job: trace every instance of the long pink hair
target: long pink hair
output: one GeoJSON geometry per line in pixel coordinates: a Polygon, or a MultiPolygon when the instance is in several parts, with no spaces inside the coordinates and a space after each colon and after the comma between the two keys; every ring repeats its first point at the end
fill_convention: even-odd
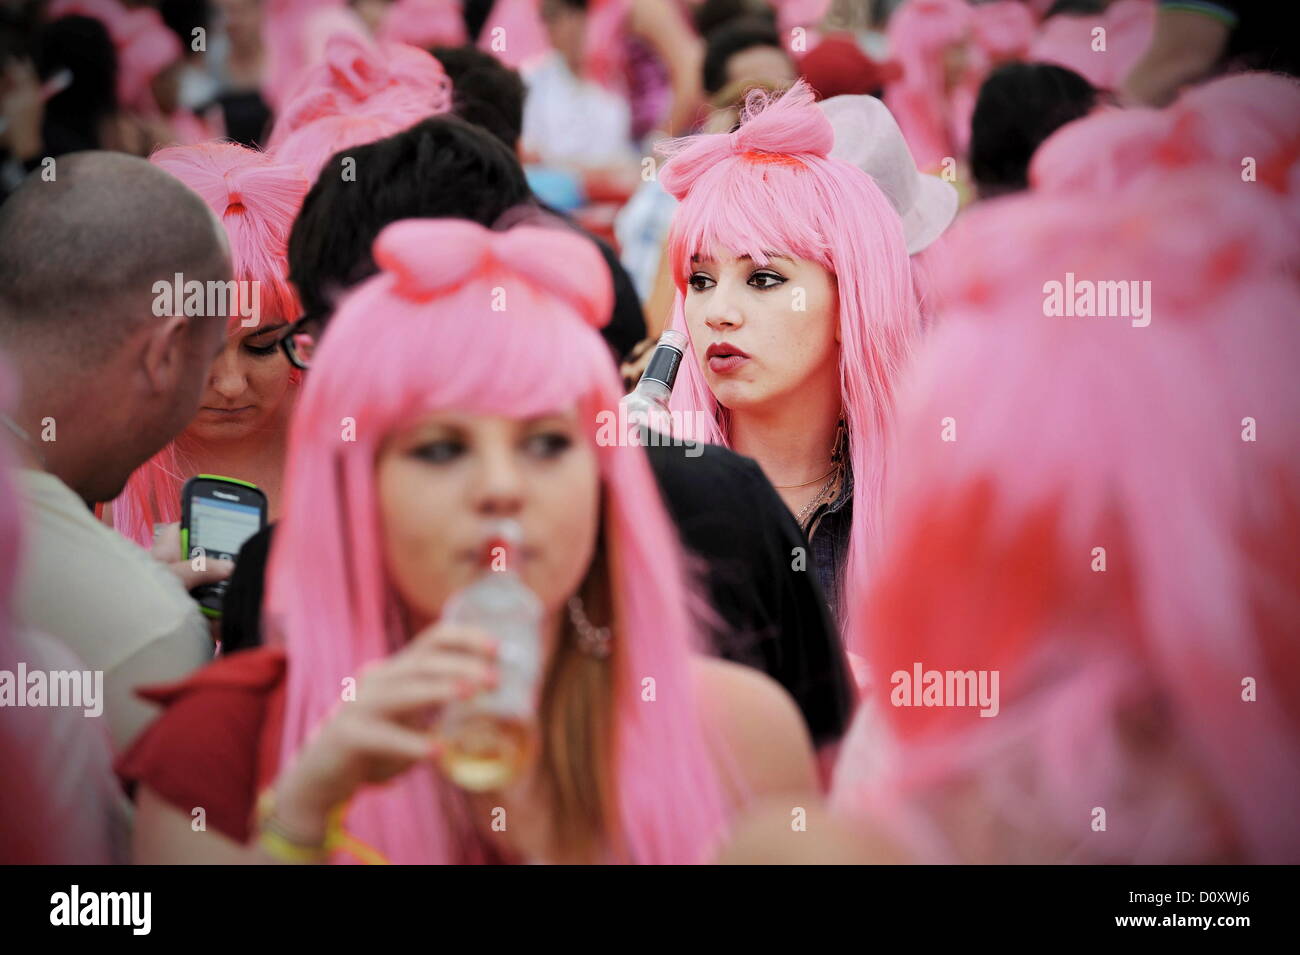
{"type": "MultiPolygon", "coordinates": [[[[522,418],[576,403],[591,430],[604,487],[603,520],[615,611],[611,723],[615,738],[613,839],[637,863],[693,862],[704,858],[727,819],[719,779],[705,748],[687,666],[697,636],[686,614],[680,551],[643,453],[626,447],[602,446],[595,440],[597,414],[617,405],[621,384],[597,329],[609,319],[612,290],[591,243],[564,234],[524,226],[497,234],[470,222],[408,220],[388,226],[374,244],[380,274],[361,285],[342,305],[316,357],[291,429],[286,512],[273,544],[266,616],[290,658],[282,758],[287,761],[337,704],[341,681],[396,650],[408,637],[396,621],[398,601],[385,572],[374,473],[376,454],[386,435],[426,413],[444,408],[522,418]],[[658,702],[642,703],[641,682],[649,674],[657,681],[658,702]],[[354,441],[339,440],[345,418],[355,423],[354,441]],[[502,293],[509,310],[490,308],[502,293]]],[[[466,862],[456,847],[468,833],[453,791],[427,766],[358,795],[347,815],[348,830],[395,862],[466,862]]]]}
{"type": "MultiPolygon", "coordinates": [[[[150,160],[196,192],[220,219],[229,240],[235,280],[259,282],[260,325],[279,320],[293,322],[301,312],[295,292],[287,277],[287,246],[290,229],[308,187],[300,168],[276,163],[265,155],[233,143],[211,142],[189,146],[170,147],[155,152],[150,160]]],[[[113,523],[120,532],[147,548],[153,540],[152,524],[178,521],[180,517],[180,491],[184,481],[196,473],[186,448],[184,432],[133,473],[120,496],[113,501],[113,523]]],[[[231,338],[246,334],[238,308],[233,307],[226,334],[231,338]]],[[[285,372],[296,385],[301,373],[288,368],[285,372]]]]}
{"type": "Polygon", "coordinates": [[[1300,785],[1300,660],[1294,635],[1300,622],[1300,413],[1299,289],[1281,268],[1288,225],[1266,194],[1225,196],[1203,170],[1173,174],[1120,202],[1099,202],[1094,195],[1021,195],[974,210],[957,228],[947,310],[901,395],[888,548],[851,645],[867,658],[877,691],[864,702],[845,741],[833,786],[833,802],[844,811],[871,813],[921,861],[1170,863],[1234,861],[1300,862],[1300,827],[1292,804],[1300,785]],[[1000,713],[981,719],[977,707],[899,705],[888,684],[920,663],[925,670],[998,671],[1000,713]],[[1045,311],[1046,283],[1066,280],[1150,282],[1148,325],[1136,328],[1129,317],[1058,317],[1045,311]],[[955,441],[940,441],[939,422],[954,422],[955,441]],[[974,818],[992,819],[986,832],[970,830],[974,818]]]}
{"type": "MultiPolygon", "coordinates": [[[[692,257],[726,249],[764,264],[774,252],[815,262],[836,275],[838,294],[837,317],[841,339],[840,378],[854,484],[852,521],[845,583],[866,580],[871,564],[871,542],[879,535],[896,378],[906,363],[921,325],[901,220],[870,176],[849,163],[827,158],[834,132],[802,80],[778,99],[757,91],[749,95],[737,133],[688,137],[665,145],[672,157],[659,172],[663,188],[680,200],[668,238],[667,251],[677,289],[673,325],[687,333],[683,301],[692,257]]],[[[703,436],[714,443],[729,444],[729,416],[716,402],[693,355],[682,363],[671,406],[708,413],[711,431],[703,436]]],[[[856,601],[845,599],[841,608],[851,613],[856,601]]]]}

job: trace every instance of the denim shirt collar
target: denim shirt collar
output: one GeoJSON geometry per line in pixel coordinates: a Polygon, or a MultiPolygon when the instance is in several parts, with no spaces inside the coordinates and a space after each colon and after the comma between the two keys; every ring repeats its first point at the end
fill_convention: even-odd
{"type": "Polygon", "coordinates": [[[852,501],[854,485],[851,467],[846,465],[845,476],[839,492],[834,500],[818,507],[811,520],[809,542],[819,583],[834,619],[840,624],[839,599],[844,568],[847,562],[848,546],[852,521],[852,501]]]}

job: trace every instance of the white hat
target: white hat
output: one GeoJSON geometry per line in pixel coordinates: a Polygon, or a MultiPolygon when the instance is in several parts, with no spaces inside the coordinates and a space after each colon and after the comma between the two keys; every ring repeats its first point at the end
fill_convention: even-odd
{"type": "Polygon", "coordinates": [[[932,243],[952,222],[958,209],[959,197],[955,187],[936,176],[919,173],[899,125],[882,101],[870,95],[840,95],[817,103],[834,128],[835,142],[829,155],[861,168],[873,178],[902,220],[909,255],[919,252],[932,243]]]}

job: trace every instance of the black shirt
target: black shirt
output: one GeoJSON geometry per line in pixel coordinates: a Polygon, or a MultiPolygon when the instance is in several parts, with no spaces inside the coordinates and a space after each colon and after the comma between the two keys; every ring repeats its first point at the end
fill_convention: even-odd
{"type": "MultiPolygon", "coordinates": [[[[715,652],[723,658],[759,669],[777,680],[796,700],[817,746],[837,741],[846,729],[852,705],[852,690],[840,642],[817,582],[815,562],[808,559],[808,544],[791,514],[755,462],[717,445],[694,445],[688,458],[686,446],[652,445],[645,448],[669,513],[676,523],[686,549],[704,559],[707,592],[723,626],[711,635],[715,652]]],[[[222,628],[223,653],[259,646],[263,582],[273,527],[268,527],[244,544],[225,595],[222,628]]]]}

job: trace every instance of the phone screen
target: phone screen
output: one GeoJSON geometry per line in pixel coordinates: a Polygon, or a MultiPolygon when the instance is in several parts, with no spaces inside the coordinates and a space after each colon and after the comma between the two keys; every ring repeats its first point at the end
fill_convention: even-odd
{"type": "Polygon", "coordinates": [[[244,543],[261,528],[261,513],[259,508],[240,503],[236,500],[222,500],[223,497],[234,497],[214,489],[211,496],[195,496],[191,503],[189,548],[201,547],[208,557],[231,560],[235,559],[244,543]]]}

